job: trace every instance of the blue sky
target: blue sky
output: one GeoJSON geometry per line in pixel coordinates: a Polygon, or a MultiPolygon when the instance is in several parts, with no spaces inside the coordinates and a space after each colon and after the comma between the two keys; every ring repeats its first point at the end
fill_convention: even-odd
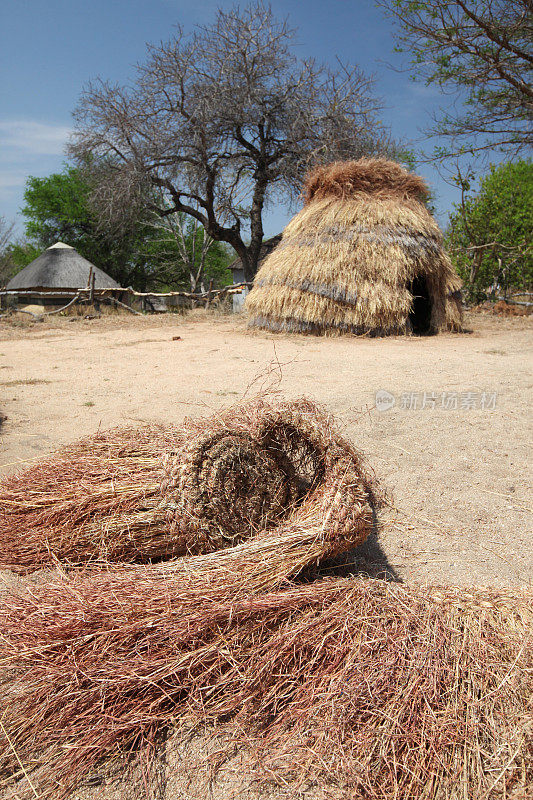
{"type": "MultiPolygon", "coordinates": [[[[0,83],[0,214],[17,221],[17,231],[23,231],[23,221],[19,213],[23,200],[24,183],[29,175],[43,176],[60,169],[65,159],[63,150],[71,125],[71,115],[84,84],[97,76],[125,83],[132,76],[134,64],[144,59],[147,43],[156,43],[170,37],[176,23],[189,30],[196,24],[209,23],[218,6],[231,7],[234,2],[202,0],[2,0],[0,11],[0,63],[3,77],[0,83]]],[[[386,106],[381,116],[395,137],[419,147],[420,130],[428,121],[431,110],[451,100],[440,96],[438,90],[411,81],[408,73],[395,71],[387,65],[402,66],[402,58],[393,52],[394,42],[392,25],[371,0],[272,0],[272,8],[278,17],[288,17],[293,27],[297,28],[296,47],[302,57],[314,56],[319,61],[335,63],[336,54],[344,61],[357,64],[376,78],[375,92],[386,106]]],[[[418,171],[428,179],[433,190],[439,221],[444,225],[457,192],[445,183],[431,166],[423,165],[418,171]]],[[[268,235],[278,232],[290,215],[289,209],[279,208],[269,211],[265,227],[268,235]]]]}

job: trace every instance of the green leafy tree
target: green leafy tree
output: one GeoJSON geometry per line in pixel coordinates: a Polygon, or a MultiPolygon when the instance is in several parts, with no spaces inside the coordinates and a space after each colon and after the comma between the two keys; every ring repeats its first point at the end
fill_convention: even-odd
{"type": "Polygon", "coordinates": [[[40,255],[42,249],[31,243],[24,241],[18,241],[9,245],[8,254],[13,267],[11,276],[15,274],[40,255]]]}
{"type": "Polygon", "coordinates": [[[436,157],[442,157],[466,152],[474,153],[495,148],[512,155],[528,150],[532,143],[533,90],[531,83],[533,60],[532,47],[533,29],[531,0],[377,0],[379,4],[399,26],[397,51],[407,53],[416,76],[423,77],[428,85],[436,85],[445,92],[457,93],[460,103],[450,106],[451,110],[442,110],[435,118],[430,134],[448,137],[452,145],[436,150],[436,157]]]}
{"type": "Polygon", "coordinates": [[[90,214],[88,201],[89,187],[77,168],[68,167],[61,173],[55,173],[43,178],[33,177],[28,178],[24,195],[25,205],[22,212],[26,219],[26,235],[41,247],[47,247],[59,240],[69,244],[75,240],[80,248],[96,256],[99,248],[94,236],[94,222],[90,214]]]}
{"type": "Polygon", "coordinates": [[[18,240],[10,243],[0,255],[0,286],[7,284],[9,280],[28,264],[40,255],[41,249],[31,243],[18,240]]]}
{"type": "Polygon", "coordinates": [[[163,217],[154,217],[151,224],[156,232],[154,256],[158,261],[162,272],[167,271],[168,275],[167,281],[192,292],[205,291],[207,284],[219,289],[231,282],[232,277],[228,267],[231,260],[229,248],[222,243],[214,240],[208,235],[199,221],[182,212],[172,212],[163,217]],[[180,271],[179,277],[176,268],[178,264],[180,271]]]}
{"type": "MultiPolygon", "coordinates": [[[[196,257],[192,229],[184,232],[184,245],[181,253],[176,240],[169,236],[170,220],[166,227],[154,224],[153,216],[147,211],[138,213],[135,217],[128,215],[127,224],[119,227],[107,228],[95,213],[91,203],[92,189],[91,165],[87,162],[82,169],[68,165],[64,171],[42,178],[30,177],[27,182],[22,213],[26,218],[26,230],[27,242],[13,246],[11,253],[12,261],[21,269],[44,249],[60,241],[75,247],[82,255],[114,278],[123,286],[131,286],[141,291],[185,288],[195,290],[189,279],[189,265],[185,256],[190,250],[193,262],[196,257]]],[[[199,278],[213,277],[219,285],[228,281],[225,269],[229,259],[224,247],[212,247],[205,253],[199,278]]]]}
{"type": "Polygon", "coordinates": [[[466,289],[470,300],[477,301],[499,293],[507,294],[514,290],[530,289],[533,285],[533,163],[527,159],[491,167],[489,173],[481,180],[478,192],[469,197],[471,176],[461,177],[462,199],[451,216],[447,234],[447,245],[459,273],[465,282],[466,289]]]}
{"type": "Polygon", "coordinates": [[[41,178],[29,177],[24,195],[25,205],[21,211],[26,219],[25,229],[28,242],[16,248],[14,255],[18,263],[23,266],[34,258],[36,253],[60,241],[75,247],[82,255],[112,276],[123,286],[131,285],[144,291],[155,277],[153,268],[147,258],[146,241],[152,234],[148,228],[137,222],[119,236],[114,235],[100,224],[91,208],[90,200],[91,188],[86,171],[68,165],[64,171],[41,178]]]}

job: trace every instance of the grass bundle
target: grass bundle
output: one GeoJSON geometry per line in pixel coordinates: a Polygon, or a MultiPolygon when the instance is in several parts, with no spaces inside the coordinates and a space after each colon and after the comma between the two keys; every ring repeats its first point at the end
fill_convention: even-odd
{"type": "MultiPolygon", "coordinates": [[[[525,797],[532,775],[531,656],[531,592],[410,588],[373,580],[338,579],[252,591],[235,598],[231,585],[193,578],[194,568],[174,574],[168,565],[161,580],[157,567],[136,568],[88,578],[77,574],[0,600],[0,657],[5,673],[1,703],[4,738],[0,758],[0,775],[22,797],[31,796],[30,784],[41,797],[64,798],[102,763],[154,742],[168,727],[232,721],[243,745],[252,748],[256,777],[280,782],[292,797],[302,788],[318,786],[331,797],[441,799],[525,797]]],[[[225,552],[190,559],[209,561],[251,545],[247,542],[225,552]]]]}
{"type": "Polygon", "coordinates": [[[524,798],[533,779],[532,636],[533,592],[408,587],[369,579],[323,579],[297,584],[305,567],[354,547],[369,535],[378,498],[358,453],[339,435],[330,417],[309,401],[271,404],[258,400],[207,419],[186,422],[182,427],[109,432],[86,440],[5,484],[0,501],[5,529],[1,560],[26,571],[56,559],[85,566],[54,574],[46,584],[30,585],[0,597],[0,787],[12,796],[63,799],[99,770],[123,766],[132,755],[162,747],[165,735],[211,724],[233,724],[236,741],[251,754],[253,778],[281,784],[291,797],[310,787],[334,798],[441,800],[524,798]],[[180,551],[187,555],[159,564],[100,563],[103,555],[143,561],[180,551]]]}
{"type": "Polygon", "coordinates": [[[306,540],[309,529],[321,528],[327,513],[327,531],[331,541],[346,549],[364,540],[371,529],[374,491],[359,454],[338,433],[330,416],[307,400],[273,405],[257,400],[202,420],[188,420],[180,427],[115,430],[86,439],[26,472],[7,479],[0,489],[0,565],[23,573],[58,561],[71,565],[90,562],[150,562],[188,554],[205,553],[235,545],[265,530],[278,537],[299,529],[306,540]]]}
{"type": "Polygon", "coordinates": [[[306,204],[284,230],[281,242],[262,263],[246,301],[251,326],[277,330],[297,331],[307,333],[344,332],[384,334],[418,329],[433,333],[448,328],[456,330],[461,328],[460,280],[443,248],[441,231],[421,199],[428,193],[424,181],[393,162],[380,159],[362,159],[356,162],[336,163],[316,169],[308,175],[304,189],[306,204]]]}
{"type": "Polygon", "coordinates": [[[306,206],[313,200],[336,197],[344,201],[359,193],[389,199],[394,196],[406,202],[413,198],[423,201],[429,196],[429,189],[424,179],[408,171],[395,162],[384,159],[372,158],[362,158],[357,161],[347,162],[337,162],[315,167],[306,176],[304,190],[304,201],[306,206]]]}
{"type": "Polygon", "coordinates": [[[94,435],[67,446],[51,457],[23,472],[4,479],[0,485],[0,567],[24,573],[61,561],[75,563],[98,559],[123,560],[151,559],[172,552],[172,544],[165,539],[167,508],[161,493],[162,467],[165,455],[178,449],[184,440],[182,430],[173,427],[147,426],[140,428],[115,429],[94,435]]]}

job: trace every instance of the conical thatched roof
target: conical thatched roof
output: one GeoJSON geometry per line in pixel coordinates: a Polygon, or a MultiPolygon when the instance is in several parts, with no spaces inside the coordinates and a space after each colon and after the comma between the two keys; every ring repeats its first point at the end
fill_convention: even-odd
{"type": "Polygon", "coordinates": [[[81,289],[87,287],[91,270],[95,273],[95,289],[114,288],[120,288],[117,282],[82,256],[72,247],[61,242],[58,242],[45,251],[10,280],[7,286],[7,290],[20,289],[81,289]]]}
{"type": "Polygon", "coordinates": [[[461,329],[460,280],[442,246],[442,234],[423,202],[428,190],[424,180],[393,162],[381,159],[362,159],[355,162],[337,163],[318,168],[308,175],[304,189],[305,205],[284,230],[281,242],[260,267],[245,305],[250,317],[250,325],[269,329],[317,333],[334,332],[374,333],[435,332],[446,328],[461,329]]]}

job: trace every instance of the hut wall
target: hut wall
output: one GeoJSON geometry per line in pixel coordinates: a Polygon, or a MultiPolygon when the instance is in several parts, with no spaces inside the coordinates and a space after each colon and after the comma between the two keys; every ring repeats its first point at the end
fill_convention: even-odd
{"type": "MultiPolygon", "coordinates": [[[[249,291],[248,287],[243,286],[241,293],[237,293],[232,296],[232,309],[235,314],[242,311],[249,291]]],[[[232,270],[233,274],[233,284],[237,285],[245,282],[244,270],[241,268],[235,268],[232,270]]]]}

